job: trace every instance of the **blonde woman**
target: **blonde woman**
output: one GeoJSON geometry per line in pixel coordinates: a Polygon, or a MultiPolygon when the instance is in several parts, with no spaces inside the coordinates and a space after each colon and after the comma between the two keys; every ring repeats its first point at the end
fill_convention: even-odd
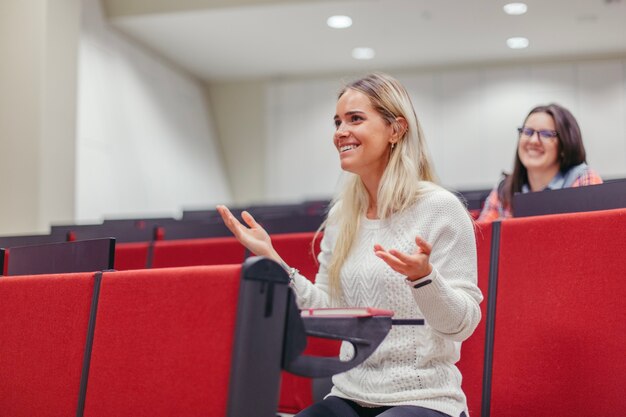
{"type": "MultiPolygon", "coordinates": [[[[465,208],[454,195],[434,184],[435,178],[418,121],[406,90],[396,79],[376,72],[349,84],[339,94],[334,117],[335,132],[333,141],[338,153],[341,166],[348,176],[344,189],[333,201],[325,226],[319,259],[320,268],[314,284],[285,264],[273,247],[269,236],[247,212],[241,214],[246,225],[241,223],[223,206],[217,207],[226,224],[238,239],[253,253],[276,260],[289,271],[299,307],[304,308],[371,306],[395,311],[395,318],[425,318],[425,326],[395,326],[372,356],[359,366],[333,377],[333,389],[326,398],[299,413],[297,417],[358,417],[365,416],[404,417],[465,416],[467,412],[466,400],[461,388],[461,374],[454,364],[459,360],[461,342],[471,335],[481,318],[479,305],[483,297],[476,284],[476,253],[473,224],[465,208]]],[[[340,356],[351,356],[351,345],[343,344],[340,356]]]]}

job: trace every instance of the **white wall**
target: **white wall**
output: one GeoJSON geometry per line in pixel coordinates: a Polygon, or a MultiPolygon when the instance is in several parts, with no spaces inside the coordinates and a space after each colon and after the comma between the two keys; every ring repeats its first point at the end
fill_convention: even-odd
{"type": "Polygon", "coordinates": [[[265,197],[265,158],[263,157],[266,145],[266,118],[264,113],[265,103],[265,83],[261,81],[248,81],[244,82],[215,83],[207,86],[207,92],[212,108],[212,112],[224,159],[226,169],[232,193],[233,203],[238,206],[251,205],[263,201],[265,197]],[[243,171],[248,175],[239,175],[243,171]]]}
{"type": "Polygon", "coordinates": [[[218,203],[228,203],[231,198],[208,102],[202,85],[184,72],[154,56],[110,29],[105,21],[98,0],[84,0],[79,54],[77,151],[76,218],[78,222],[98,221],[104,217],[179,215],[181,209],[212,206],[218,203]]]}
{"type": "MultiPolygon", "coordinates": [[[[391,73],[407,86],[426,135],[427,142],[442,184],[455,189],[489,188],[495,184],[501,172],[511,171],[517,139],[516,129],[534,105],[556,102],[570,109],[581,125],[589,163],[605,178],[626,178],[626,59],[604,60],[474,68],[421,72],[391,73]]],[[[341,85],[341,79],[323,79],[270,82],[267,87],[268,140],[266,154],[268,200],[293,200],[332,195],[340,174],[338,158],[332,146],[332,118],[335,108],[335,97],[341,85]]]]}
{"type": "Polygon", "coordinates": [[[266,109],[268,133],[265,150],[266,166],[265,178],[266,182],[266,196],[268,201],[286,202],[329,197],[336,188],[341,170],[339,166],[338,157],[332,142],[333,125],[336,97],[340,85],[337,79],[331,80],[299,81],[270,83],[267,88],[267,100],[266,109]]]}
{"type": "Polygon", "coordinates": [[[0,235],[46,233],[51,222],[72,221],[74,214],[74,172],[76,92],[76,67],[79,30],[80,0],[2,0],[0,4],[0,176],[0,235]]]}

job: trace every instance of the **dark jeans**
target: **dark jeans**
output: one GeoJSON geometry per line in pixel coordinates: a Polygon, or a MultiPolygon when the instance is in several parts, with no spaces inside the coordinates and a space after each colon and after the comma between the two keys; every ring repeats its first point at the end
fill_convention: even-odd
{"type": "MultiPolygon", "coordinates": [[[[297,414],[296,417],[450,417],[449,415],[433,410],[417,406],[374,407],[374,408],[362,407],[351,401],[333,396],[329,396],[324,400],[316,403],[297,414]]],[[[460,417],[465,417],[465,413],[462,413],[460,417]]]]}

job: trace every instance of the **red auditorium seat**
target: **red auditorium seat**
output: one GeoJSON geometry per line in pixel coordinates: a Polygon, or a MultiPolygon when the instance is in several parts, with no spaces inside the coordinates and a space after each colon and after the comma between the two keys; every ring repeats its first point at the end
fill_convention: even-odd
{"type": "Polygon", "coordinates": [[[239,265],[114,272],[104,274],[101,286],[84,415],[88,417],[103,416],[188,416],[201,415],[226,416],[226,402],[241,269],[239,265]]]}
{"type": "Polygon", "coordinates": [[[624,319],[626,278],[626,209],[552,215],[506,220],[502,222],[498,280],[490,415],[512,417],[596,416],[611,417],[623,416],[626,409],[626,356],[623,349],[626,344],[626,323],[624,319]]]}
{"type": "Polygon", "coordinates": [[[121,270],[143,269],[147,267],[147,264],[150,248],[153,242],[129,242],[127,243],[120,243],[116,245],[115,252],[115,259],[114,266],[116,270],[121,270]]]}
{"type": "Polygon", "coordinates": [[[305,232],[303,233],[293,233],[272,235],[272,243],[275,249],[287,264],[299,270],[301,274],[313,282],[315,281],[315,276],[319,268],[317,261],[317,256],[320,250],[320,243],[324,233],[319,233],[315,245],[311,246],[316,232],[305,232]]]}
{"type": "Polygon", "coordinates": [[[0,278],[0,414],[4,417],[55,417],[76,415],[83,362],[94,283],[94,273],[25,276],[0,278]]]}
{"type": "Polygon", "coordinates": [[[256,258],[247,261],[243,268],[241,264],[110,272],[104,272],[101,285],[84,411],[84,417],[199,416],[275,416],[279,383],[288,291],[286,274],[276,263],[256,258]]]}
{"type": "Polygon", "coordinates": [[[208,265],[239,264],[243,263],[245,250],[243,246],[233,237],[225,237],[222,238],[186,239],[166,241],[158,241],[154,242],[154,247],[152,267],[157,268],[187,266],[208,265]]]}
{"type": "Polygon", "coordinates": [[[486,326],[487,314],[487,301],[489,278],[491,244],[492,240],[492,222],[476,223],[475,230],[477,248],[478,274],[478,285],[482,292],[484,299],[481,305],[482,319],[474,333],[471,337],[462,343],[461,358],[457,365],[462,375],[462,386],[467,398],[468,408],[471,416],[481,416],[482,391],[486,326]]]}

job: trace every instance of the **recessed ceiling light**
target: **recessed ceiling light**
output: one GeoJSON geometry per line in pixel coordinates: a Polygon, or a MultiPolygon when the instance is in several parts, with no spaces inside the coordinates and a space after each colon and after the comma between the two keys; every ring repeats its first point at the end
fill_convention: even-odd
{"type": "Polygon", "coordinates": [[[332,16],[327,19],[327,25],[332,28],[341,29],[350,27],[352,24],[352,20],[349,16],[341,15],[334,15],[336,16],[332,16]]]}
{"type": "Polygon", "coordinates": [[[375,52],[372,48],[366,47],[357,47],[352,50],[352,57],[356,59],[363,60],[368,60],[374,58],[375,54],[375,52]]]}
{"type": "Polygon", "coordinates": [[[512,37],[507,39],[506,43],[509,48],[514,49],[523,49],[529,46],[529,41],[527,38],[523,37],[512,37]]]}
{"type": "Polygon", "coordinates": [[[527,5],[524,3],[514,2],[516,3],[509,3],[504,5],[503,8],[504,12],[510,15],[521,15],[526,13],[527,11],[527,5]]]}

